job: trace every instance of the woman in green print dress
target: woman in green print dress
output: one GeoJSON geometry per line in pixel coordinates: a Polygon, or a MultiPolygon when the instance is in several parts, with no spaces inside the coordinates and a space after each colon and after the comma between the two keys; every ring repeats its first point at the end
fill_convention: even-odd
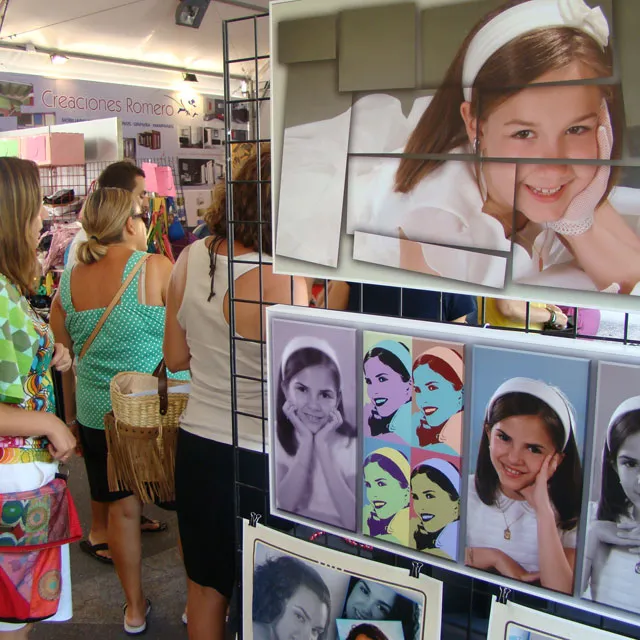
{"type": "MultiPolygon", "coordinates": [[[[59,462],[66,462],[74,452],[77,440],[64,423],[54,415],[55,403],[50,373],[51,365],[64,372],[72,366],[68,350],[54,341],[52,332],[31,308],[25,296],[31,290],[37,271],[36,249],[42,224],[40,216],[41,198],[38,169],[34,163],[14,158],[0,158],[0,504],[7,506],[2,511],[2,545],[11,544],[8,528],[13,522],[4,522],[17,493],[40,489],[54,481],[59,462]]],[[[68,545],[56,548],[52,561],[57,568],[48,578],[38,576],[36,567],[25,575],[25,581],[37,582],[39,591],[42,586],[55,606],[47,607],[31,599],[18,582],[13,565],[23,554],[0,553],[0,571],[4,585],[13,584],[13,590],[9,596],[4,589],[0,609],[0,639],[5,640],[22,640],[27,638],[30,620],[46,618],[57,622],[71,618],[71,592],[68,545]]]]}

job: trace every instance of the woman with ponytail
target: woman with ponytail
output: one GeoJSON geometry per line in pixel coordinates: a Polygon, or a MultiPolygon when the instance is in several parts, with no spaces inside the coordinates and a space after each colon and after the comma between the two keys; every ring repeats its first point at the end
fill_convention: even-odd
{"type": "Polygon", "coordinates": [[[141,505],[137,497],[127,491],[111,492],[107,480],[107,448],[104,430],[104,417],[111,409],[109,385],[113,376],[122,371],[152,373],[162,358],[166,296],[172,265],[165,256],[146,254],[146,218],[131,192],[115,188],[99,188],[87,198],[82,223],[88,239],[78,245],[77,266],[63,273],[58,294],[52,305],[51,322],[56,338],[77,355],[77,391],[71,372],[64,380],[66,422],[78,426],[93,502],[108,504],[108,531],[90,531],[87,542],[96,551],[110,552],[125,594],[124,628],[130,635],[145,631],[150,604],[144,597],[142,587],[140,529],[141,505]],[[103,314],[125,281],[135,271],[134,276],[84,354],[83,347],[89,341],[103,314]]]}

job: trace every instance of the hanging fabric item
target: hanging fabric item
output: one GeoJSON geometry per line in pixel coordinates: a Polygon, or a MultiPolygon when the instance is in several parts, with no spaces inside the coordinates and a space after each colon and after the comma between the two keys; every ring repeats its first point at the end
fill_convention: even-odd
{"type": "Polygon", "coordinates": [[[164,255],[169,258],[175,264],[175,260],[169,239],[169,220],[166,208],[166,198],[154,198],[150,201],[151,221],[147,238],[149,251],[153,253],[164,255]]]}

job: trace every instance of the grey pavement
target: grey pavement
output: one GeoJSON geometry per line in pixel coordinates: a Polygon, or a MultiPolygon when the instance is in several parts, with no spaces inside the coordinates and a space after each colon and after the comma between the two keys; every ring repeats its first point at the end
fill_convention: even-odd
{"type": "MultiPolygon", "coordinates": [[[[30,636],[30,640],[115,640],[129,637],[123,631],[123,594],[113,566],[102,564],[81,551],[77,543],[71,546],[71,563],[74,615],[72,621],[65,623],[41,623],[36,625],[30,636]]],[[[145,515],[165,521],[170,526],[166,532],[142,534],[143,556],[143,582],[146,594],[152,603],[152,610],[148,620],[148,629],[144,637],[150,640],[181,640],[187,638],[186,627],[180,622],[186,599],[185,573],[177,549],[177,521],[174,513],[164,511],[152,505],[144,508],[145,515]]],[[[90,520],[90,502],[88,486],[83,459],[77,458],[71,462],[69,483],[80,517],[85,535],[88,531],[90,520]]]]}

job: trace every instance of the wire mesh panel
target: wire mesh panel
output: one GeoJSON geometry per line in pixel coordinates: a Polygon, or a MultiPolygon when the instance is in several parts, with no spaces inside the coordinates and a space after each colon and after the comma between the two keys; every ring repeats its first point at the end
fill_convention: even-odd
{"type": "MultiPolygon", "coordinates": [[[[242,300],[235,295],[234,265],[246,264],[247,260],[235,255],[233,247],[234,229],[239,222],[234,216],[233,185],[239,182],[233,178],[234,148],[243,144],[254,145],[258,153],[268,143],[269,81],[264,70],[269,57],[264,35],[268,30],[268,13],[224,22],[223,29],[225,85],[227,219],[228,223],[230,358],[233,442],[236,452],[235,478],[238,551],[238,576],[242,576],[242,519],[249,517],[245,507],[258,495],[262,505],[262,523],[269,525],[268,470],[265,466],[262,486],[247,484],[238,462],[238,416],[243,415],[238,406],[238,382],[244,377],[238,373],[236,345],[245,339],[236,334],[235,305],[239,303],[259,304],[262,309],[273,303],[265,297],[260,273],[260,301],[242,300]],[[241,102],[249,106],[249,140],[241,143],[232,139],[230,125],[232,107],[241,102]],[[234,37],[242,37],[245,43],[249,33],[254,43],[254,57],[238,57],[233,54],[242,47],[234,45],[234,37]],[[245,74],[248,91],[242,92],[232,78],[240,72],[245,74]]],[[[432,292],[431,316],[416,315],[414,306],[416,292],[412,290],[353,283],[338,283],[319,280],[308,283],[310,304],[326,308],[346,309],[355,312],[446,322],[459,321],[488,327],[487,299],[473,300],[475,308],[457,317],[449,294],[432,292]],[[395,300],[395,309],[382,311],[375,307],[382,294],[395,300]]],[[[442,638],[448,640],[474,640],[486,638],[492,597],[506,597],[500,586],[430,565],[426,556],[422,572],[443,582],[443,611],[442,638]]],[[[640,318],[624,313],[563,307],[563,312],[569,319],[568,329],[554,333],[570,339],[587,339],[640,345],[640,318]]],[[[508,598],[525,606],[640,640],[640,628],[528,594],[512,591],[508,598]]],[[[291,524],[288,533],[348,553],[359,555],[381,563],[380,571],[382,576],[385,563],[410,569],[412,561],[403,556],[383,551],[303,526],[291,524]]],[[[262,186],[270,180],[261,174],[258,162],[258,178],[255,182],[259,211],[257,221],[259,236],[270,231],[271,212],[263,206],[262,186]]],[[[263,426],[263,451],[267,436],[266,370],[263,363],[260,382],[263,392],[262,413],[258,416],[263,426]]],[[[542,332],[531,320],[532,304],[526,303],[524,325],[511,331],[542,332]]],[[[260,251],[257,263],[260,267],[271,264],[272,257],[260,251]]],[[[266,363],[266,345],[260,341],[262,361],[266,363]]],[[[237,603],[236,621],[242,619],[240,597],[237,603]]],[[[294,303],[294,281],[291,277],[290,305],[294,303]]],[[[242,583],[238,581],[238,594],[242,593],[242,583]]],[[[240,623],[237,634],[243,637],[240,623]]]]}

